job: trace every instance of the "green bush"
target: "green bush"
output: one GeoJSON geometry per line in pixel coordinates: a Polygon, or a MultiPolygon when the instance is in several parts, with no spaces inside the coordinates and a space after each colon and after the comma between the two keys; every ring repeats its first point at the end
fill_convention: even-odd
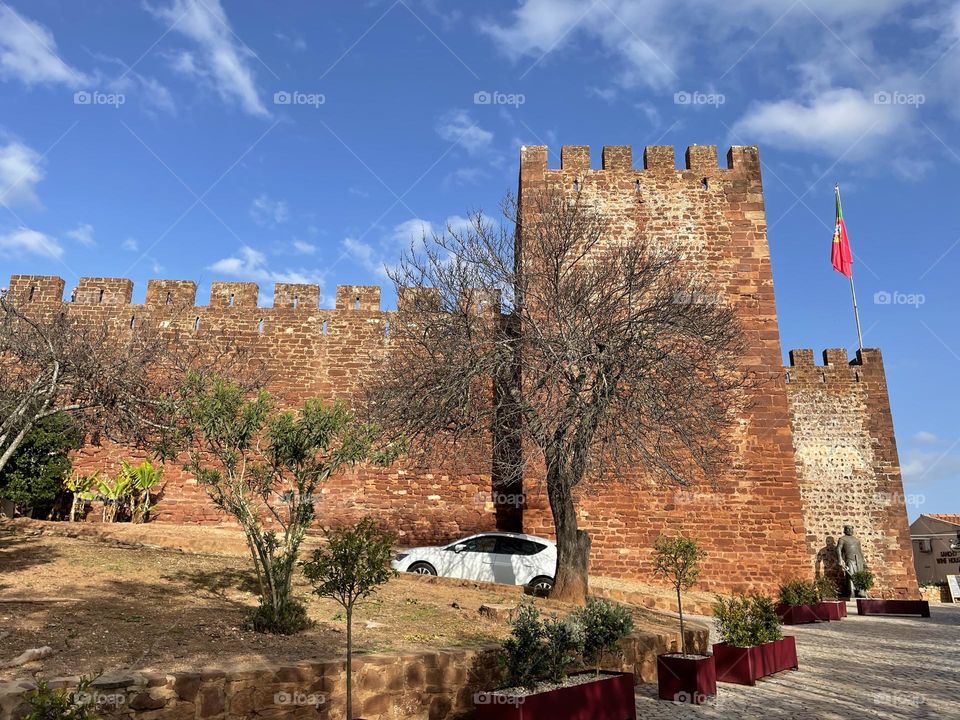
{"type": "Polygon", "coordinates": [[[588,598],[586,606],[577,609],[570,618],[582,628],[584,639],[584,656],[586,661],[593,664],[598,676],[604,655],[619,652],[619,641],[633,630],[633,618],[624,606],[605,600],[588,598]]]}
{"type": "Polygon", "coordinates": [[[555,615],[543,622],[543,632],[545,643],[545,680],[560,683],[569,669],[578,663],[584,651],[584,633],[582,628],[574,622],[568,620],[560,619],[555,615]]]}
{"type": "Polygon", "coordinates": [[[809,581],[797,579],[788,582],[780,586],[779,593],[779,597],[780,603],[793,606],[816,603],[820,600],[816,585],[809,581]]]}
{"type": "Polygon", "coordinates": [[[532,602],[522,602],[517,608],[511,623],[511,635],[503,644],[500,658],[505,670],[508,685],[529,688],[533,688],[549,674],[547,655],[544,651],[545,633],[538,608],[532,602]]]}
{"type": "Polygon", "coordinates": [[[874,575],[869,569],[865,568],[854,573],[851,577],[855,589],[865,592],[871,589],[874,585],[874,575]]]}
{"type": "Polygon", "coordinates": [[[95,707],[86,700],[91,696],[89,690],[91,678],[81,678],[77,691],[69,691],[65,689],[51,689],[46,681],[42,679],[37,679],[37,689],[26,698],[30,711],[23,720],[99,720],[100,716],[95,711],[95,707]]]}
{"type": "Polygon", "coordinates": [[[768,597],[753,594],[753,596],[717,597],[713,607],[718,634],[723,642],[736,647],[751,647],[782,638],[780,619],[776,613],[774,601],[768,597]]]}
{"type": "Polygon", "coordinates": [[[62,501],[65,506],[66,496],[64,481],[71,468],[69,452],[80,447],[83,440],[83,433],[73,418],[64,413],[57,413],[38,421],[0,472],[0,496],[15,503],[22,514],[46,518],[55,514],[62,501]]]}
{"type": "Polygon", "coordinates": [[[825,576],[820,576],[815,582],[816,591],[819,600],[836,600],[839,594],[837,584],[835,580],[825,576]]]}

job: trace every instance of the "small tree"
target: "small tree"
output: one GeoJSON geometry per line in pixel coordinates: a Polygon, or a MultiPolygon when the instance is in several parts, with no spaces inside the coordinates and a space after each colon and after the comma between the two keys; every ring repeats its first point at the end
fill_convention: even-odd
{"type": "Polygon", "coordinates": [[[157,450],[162,457],[173,457],[185,448],[187,456],[186,469],[195,475],[216,506],[236,519],[246,535],[261,592],[260,606],[252,618],[255,630],[288,634],[301,630],[307,623],[305,608],[292,598],[292,580],[300,546],[314,517],[316,494],[321,483],[348,466],[366,460],[386,465],[398,455],[401,446],[376,447],[377,430],[373,425],[357,422],[342,403],[326,404],[318,400],[307,400],[298,411],[275,412],[270,396],[263,390],[252,392],[217,375],[189,372],[175,395],[167,399],[171,430],[164,433],[157,450]],[[267,518],[280,530],[267,529],[267,518]]]}
{"type": "Polygon", "coordinates": [[[633,618],[624,606],[605,600],[588,598],[586,605],[576,610],[571,616],[571,620],[580,626],[583,632],[584,650],[584,658],[595,666],[596,675],[599,676],[604,656],[608,654],[620,652],[619,641],[633,630],[633,618]]]}
{"type": "Polygon", "coordinates": [[[683,614],[681,592],[693,586],[701,571],[700,564],[706,555],[696,541],[681,535],[672,538],[660,536],[655,543],[654,550],[655,574],[666,577],[671,583],[676,591],[680,624],[681,646],[681,653],[687,655],[687,648],[683,614]]]}
{"type": "Polygon", "coordinates": [[[121,461],[122,473],[129,481],[130,495],[129,500],[131,521],[135,523],[142,523],[147,521],[152,505],[151,491],[162,479],[163,469],[146,460],[135,466],[127,461],[121,461]]]}
{"type": "Polygon", "coordinates": [[[344,608],[346,614],[347,636],[347,656],[346,661],[347,697],[346,720],[352,720],[352,618],[355,604],[360,600],[368,597],[397,573],[389,568],[394,537],[379,529],[370,518],[362,519],[354,528],[345,528],[326,532],[327,545],[315,550],[311,560],[303,563],[304,574],[314,586],[313,593],[321,597],[334,600],[344,608]]]}

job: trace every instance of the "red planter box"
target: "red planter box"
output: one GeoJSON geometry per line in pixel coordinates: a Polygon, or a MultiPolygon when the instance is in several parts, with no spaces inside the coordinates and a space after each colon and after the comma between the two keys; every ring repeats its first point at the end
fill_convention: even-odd
{"type": "Polygon", "coordinates": [[[703,703],[707,698],[717,696],[716,671],[714,657],[689,658],[670,654],[662,654],[657,657],[658,690],[660,699],[697,704],[703,703]]]}
{"type": "Polygon", "coordinates": [[[923,600],[875,599],[857,599],[858,615],[875,615],[884,614],[907,615],[919,615],[923,617],[930,617],[929,601],[923,600]]]}
{"type": "Polygon", "coordinates": [[[782,639],[749,648],[741,648],[722,643],[713,645],[717,681],[749,685],[754,685],[757,679],[788,669],[798,669],[798,663],[794,636],[786,636],[782,639]]]}
{"type": "Polygon", "coordinates": [[[847,616],[846,602],[837,600],[838,601],[821,601],[814,606],[814,612],[823,620],[838,621],[847,616]]]}
{"type": "Polygon", "coordinates": [[[819,607],[820,603],[814,604],[793,605],[777,604],[776,611],[785,625],[791,625],[820,622],[829,619],[821,616],[822,612],[819,607]]]}
{"type": "Polygon", "coordinates": [[[592,682],[534,694],[521,698],[510,698],[494,692],[480,694],[476,699],[476,720],[636,720],[633,674],[602,671],[600,678],[592,682]]]}

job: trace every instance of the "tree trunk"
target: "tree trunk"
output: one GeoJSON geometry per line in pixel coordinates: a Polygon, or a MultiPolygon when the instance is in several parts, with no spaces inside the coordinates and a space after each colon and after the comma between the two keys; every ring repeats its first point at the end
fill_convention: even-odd
{"type": "Polygon", "coordinates": [[[556,532],[557,548],[557,571],[550,597],[568,602],[580,604],[585,603],[588,592],[588,580],[591,539],[588,533],[578,528],[576,512],[568,479],[563,476],[561,471],[548,468],[547,479],[547,488],[556,532]]]}
{"type": "Polygon", "coordinates": [[[347,639],[346,674],[347,697],[346,710],[346,716],[347,720],[353,720],[352,687],[352,615],[353,609],[352,605],[347,605],[346,610],[347,639]]]}
{"type": "Polygon", "coordinates": [[[681,653],[685,655],[687,654],[686,649],[686,644],[681,597],[681,591],[678,586],[677,591],[678,606],[680,626],[680,643],[681,653]]]}

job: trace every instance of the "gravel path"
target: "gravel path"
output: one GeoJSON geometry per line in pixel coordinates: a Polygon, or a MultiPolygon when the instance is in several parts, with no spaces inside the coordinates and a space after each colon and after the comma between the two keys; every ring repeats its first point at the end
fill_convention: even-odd
{"type": "MultiPolygon", "coordinates": [[[[657,699],[655,685],[640,686],[637,693],[638,718],[682,720],[741,718],[807,720],[854,720],[878,718],[894,720],[922,718],[945,720],[960,717],[960,606],[932,605],[932,618],[857,616],[854,604],[849,605],[850,616],[839,622],[787,627],[784,631],[797,637],[800,671],[787,671],[759,681],[755,687],[719,683],[717,699],[703,706],[679,705],[657,699]]],[[[711,618],[696,618],[711,625],[711,618]]]]}

